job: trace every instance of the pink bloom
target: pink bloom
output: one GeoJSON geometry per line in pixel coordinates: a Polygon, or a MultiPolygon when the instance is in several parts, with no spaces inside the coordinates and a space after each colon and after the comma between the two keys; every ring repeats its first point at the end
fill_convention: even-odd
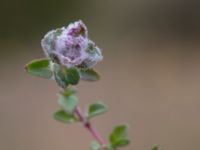
{"type": "Polygon", "coordinates": [[[63,27],[59,29],[48,32],[43,39],[41,43],[44,51],[47,56],[52,58],[52,59],[57,61],[62,64],[70,68],[71,67],[79,67],[90,68],[94,66],[97,62],[101,61],[103,57],[101,53],[101,51],[92,41],[88,39],[88,32],[86,27],[82,21],[78,21],[74,23],[72,23],[67,27],[63,27]]]}

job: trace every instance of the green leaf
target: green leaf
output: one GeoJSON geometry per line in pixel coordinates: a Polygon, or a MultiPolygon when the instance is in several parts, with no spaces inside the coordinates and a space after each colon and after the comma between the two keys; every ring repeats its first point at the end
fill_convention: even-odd
{"type": "Polygon", "coordinates": [[[77,69],[75,68],[69,68],[68,70],[67,68],[66,78],[67,82],[72,85],[74,85],[78,84],[78,83],[80,79],[79,73],[77,69]]]}
{"type": "Polygon", "coordinates": [[[158,146],[154,146],[151,150],[159,150],[158,146]]]}
{"type": "Polygon", "coordinates": [[[67,113],[63,110],[60,110],[54,113],[54,118],[59,121],[66,123],[73,123],[78,121],[78,120],[73,114],[69,114],[67,113]]]}
{"type": "Polygon", "coordinates": [[[115,128],[111,134],[110,137],[110,142],[113,147],[114,148],[115,148],[128,145],[130,142],[127,138],[128,130],[128,126],[126,125],[122,125],[115,127],[115,128]]]}
{"type": "Polygon", "coordinates": [[[112,147],[116,148],[117,147],[121,147],[126,146],[130,143],[129,139],[124,139],[126,138],[122,139],[124,138],[120,139],[114,143],[113,142],[112,147]]]}
{"type": "Polygon", "coordinates": [[[116,139],[125,138],[127,137],[128,127],[127,125],[122,125],[115,127],[110,137],[110,141],[115,141],[116,139]]]}
{"type": "Polygon", "coordinates": [[[74,87],[69,87],[60,92],[60,94],[61,94],[66,97],[67,97],[76,93],[76,91],[74,87]]]}
{"type": "Polygon", "coordinates": [[[54,63],[53,67],[54,73],[54,77],[58,85],[62,87],[62,88],[66,88],[67,87],[69,83],[66,81],[66,76],[65,78],[66,74],[66,68],[56,63],[54,63]]]}
{"type": "Polygon", "coordinates": [[[96,102],[94,103],[89,106],[88,113],[88,118],[90,118],[101,114],[107,112],[108,108],[103,102],[96,102]]]}
{"type": "Polygon", "coordinates": [[[32,61],[25,65],[25,70],[31,75],[40,77],[49,79],[50,78],[51,78],[53,74],[50,68],[50,60],[45,58],[43,59],[37,59],[32,61]]]}
{"type": "Polygon", "coordinates": [[[59,105],[63,108],[65,112],[72,114],[74,110],[78,103],[78,98],[74,95],[73,94],[68,96],[66,96],[62,94],[59,95],[59,100],[58,101],[59,105]]]}
{"type": "Polygon", "coordinates": [[[92,141],[92,143],[90,145],[90,150],[100,150],[101,146],[97,141],[92,141]]]}
{"type": "Polygon", "coordinates": [[[105,150],[114,150],[114,148],[110,145],[109,145],[105,147],[105,150]]]}
{"type": "Polygon", "coordinates": [[[101,145],[96,141],[92,141],[90,145],[90,150],[114,150],[112,146],[110,145],[101,145]]]}
{"type": "Polygon", "coordinates": [[[55,63],[54,66],[54,75],[55,79],[59,86],[63,87],[61,88],[66,88],[69,84],[74,85],[78,84],[78,83],[80,79],[79,73],[78,72],[76,68],[69,68],[69,69],[64,66],[62,66],[58,64],[55,63]]]}
{"type": "Polygon", "coordinates": [[[100,75],[93,69],[80,69],[79,72],[80,76],[82,80],[91,81],[96,81],[100,79],[100,75]]]}

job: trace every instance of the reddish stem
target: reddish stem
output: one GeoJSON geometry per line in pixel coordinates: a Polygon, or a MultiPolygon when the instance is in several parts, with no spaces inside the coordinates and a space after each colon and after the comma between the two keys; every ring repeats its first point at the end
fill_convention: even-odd
{"type": "Polygon", "coordinates": [[[92,135],[100,145],[106,145],[106,142],[100,134],[91,124],[84,115],[81,110],[80,107],[76,107],[75,112],[75,113],[79,118],[81,122],[82,122],[84,126],[92,135]]]}

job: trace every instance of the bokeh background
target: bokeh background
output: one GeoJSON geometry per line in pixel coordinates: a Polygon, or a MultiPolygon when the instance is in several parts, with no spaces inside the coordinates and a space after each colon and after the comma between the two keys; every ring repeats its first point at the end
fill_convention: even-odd
{"type": "Polygon", "coordinates": [[[200,149],[200,38],[200,2],[193,0],[188,1],[174,0],[56,0],[0,0],[0,7],[0,149],[5,150],[73,150],[87,150],[89,144],[92,139],[90,135],[80,124],[66,125],[55,121],[52,117],[53,112],[58,109],[56,93],[60,90],[54,82],[29,76],[24,72],[23,67],[30,60],[44,56],[39,42],[47,31],[67,24],[78,19],[82,19],[88,27],[90,36],[103,50],[104,61],[96,66],[102,76],[101,81],[94,83],[81,82],[78,87],[81,106],[85,107],[95,100],[104,100],[110,107],[110,111],[105,115],[100,116],[92,121],[105,138],[116,124],[128,123],[130,127],[129,135],[132,142],[130,146],[123,149],[130,150],[148,150],[157,143],[163,150],[195,150],[200,149]]]}

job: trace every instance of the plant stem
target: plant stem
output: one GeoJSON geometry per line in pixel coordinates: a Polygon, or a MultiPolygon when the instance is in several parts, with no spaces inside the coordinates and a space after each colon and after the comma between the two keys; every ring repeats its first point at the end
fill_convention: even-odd
{"type": "Polygon", "coordinates": [[[82,122],[84,126],[92,135],[100,145],[106,145],[106,141],[104,139],[100,134],[91,124],[82,112],[80,108],[80,107],[77,106],[75,110],[75,114],[79,117],[80,121],[82,122]]]}

